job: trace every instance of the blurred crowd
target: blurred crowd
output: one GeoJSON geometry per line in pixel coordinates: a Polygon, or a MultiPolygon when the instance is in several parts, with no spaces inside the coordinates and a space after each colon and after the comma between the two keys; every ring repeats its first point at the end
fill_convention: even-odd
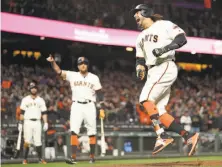
{"type": "MultiPolygon", "coordinates": [[[[49,122],[53,124],[58,123],[64,124],[65,129],[69,129],[69,121],[70,107],[72,103],[70,86],[68,82],[61,79],[49,68],[41,68],[37,66],[33,67],[28,67],[16,65],[11,65],[7,66],[2,65],[2,82],[1,107],[2,123],[9,122],[16,122],[16,112],[18,117],[21,100],[25,95],[30,94],[27,88],[28,82],[34,79],[38,81],[38,85],[39,95],[43,97],[47,102],[49,122]]],[[[222,130],[222,78],[220,73],[211,74],[197,75],[181,71],[180,72],[179,76],[172,89],[171,96],[167,110],[175,117],[177,122],[180,123],[190,130],[203,131],[207,131],[211,129],[222,130]]],[[[112,70],[108,67],[103,70],[96,69],[94,66],[94,69],[100,77],[103,88],[105,105],[104,108],[106,112],[106,123],[114,124],[119,123],[130,124],[128,123],[136,124],[140,123],[144,124],[148,123],[147,115],[143,113],[138,101],[143,84],[143,82],[137,81],[134,74],[124,71],[112,70]]]]}
{"type": "Polygon", "coordinates": [[[177,121],[183,125],[185,129],[195,131],[207,131],[211,129],[217,131],[221,130],[222,126],[222,105],[221,107],[222,101],[222,78],[220,72],[215,72],[215,74],[208,74],[203,76],[199,75],[194,75],[180,74],[179,78],[176,83],[173,87],[171,98],[168,106],[168,110],[174,115],[177,121]]]}
{"type": "Polygon", "coordinates": [[[151,4],[155,10],[156,13],[163,15],[165,19],[170,20],[177,24],[184,29],[188,36],[194,36],[210,38],[222,38],[222,19],[220,16],[222,15],[221,11],[212,11],[201,9],[194,9],[182,7],[176,7],[172,4],[164,3],[155,4],[155,1],[151,0],[120,0],[122,1],[114,0],[46,0],[3,0],[2,5],[2,11],[24,15],[34,16],[38,17],[64,21],[82,24],[92,25],[100,27],[118,28],[125,29],[129,29],[136,30],[137,28],[136,24],[132,16],[129,12],[136,5],[140,3],[144,3],[151,4]]]}

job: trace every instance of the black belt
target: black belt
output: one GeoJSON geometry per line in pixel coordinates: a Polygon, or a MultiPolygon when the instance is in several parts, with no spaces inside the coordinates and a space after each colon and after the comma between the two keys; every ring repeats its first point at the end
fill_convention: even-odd
{"type": "MultiPolygon", "coordinates": [[[[154,67],[155,66],[157,65],[149,65],[148,68],[148,70],[154,67]]],[[[165,62],[170,61],[176,62],[175,61],[174,59],[170,59],[166,61],[165,62]]],[[[161,64],[162,64],[162,63],[161,62],[161,64]]],[[[164,62],[163,62],[163,63],[164,63],[164,62]]]]}
{"type": "Polygon", "coordinates": [[[93,101],[89,100],[84,102],[78,101],[72,101],[75,102],[82,104],[87,104],[92,102],[93,101]]]}
{"type": "Polygon", "coordinates": [[[151,65],[147,67],[149,68],[147,69],[150,69],[154,67],[155,66],[157,65],[151,65]]]}
{"type": "Polygon", "coordinates": [[[40,120],[38,119],[30,119],[28,120],[35,121],[40,120]]]}

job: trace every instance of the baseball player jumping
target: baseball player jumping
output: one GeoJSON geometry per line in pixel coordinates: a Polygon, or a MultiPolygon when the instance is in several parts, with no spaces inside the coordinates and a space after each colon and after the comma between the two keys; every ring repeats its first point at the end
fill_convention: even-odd
{"type": "Polygon", "coordinates": [[[30,95],[27,96],[23,98],[21,104],[20,108],[21,110],[20,121],[18,126],[18,130],[20,131],[24,130],[24,157],[23,164],[28,164],[27,159],[29,151],[29,145],[31,142],[33,137],[34,145],[36,146],[36,150],[38,154],[39,162],[39,163],[46,164],[46,162],[42,157],[42,147],[41,136],[42,132],[41,117],[43,118],[44,124],[43,129],[45,132],[48,128],[47,117],[47,110],[46,105],[44,99],[37,95],[38,91],[36,82],[32,81],[29,85],[29,87],[30,95]]]}
{"type": "Polygon", "coordinates": [[[199,133],[192,134],[186,131],[178,124],[177,124],[172,116],[166,112],[165,107],[169,101],[171,86],[177,78],[178,70],[176,64],[174,63],[175,59],[175,50],[181,47],[187,43],[184,31],[179,27],[175,24],[170,21],[162,20],[162,16],[154,13],[153,9],[145,4],[140,4],[132,10],[133,14],[138,26],[142,31],[139,35],[136,41],[136,65],[137,77],[142,80],[146,77],[146,68],[148,68],[147,80],[142,90],[140,97],[140,103],[143,105],[151,119],[156,133],[158,137],[152,154],[156,154],[162,150],[174,141],[174,139],[166,134],[163,128],[163,126],[181,135],[185,140],[189,148],[189,156],[193,155],[199,138],[199,133]]]}
{"type": "MultiPolygon", "coordinates": [[[[79,57],[77,62],[78,66],[79,72],[61,70],[51,55],[46,59],[51,63],[53,70],[64,79],[70,82],[72,93],[72,98],[73,102],[71,108],[70,122],[71,136],[71,146],[72,154],[71,158],[66,160],[66,163],[71,164],[76,164],[76,156],[78,141],[78,136],[83,119],[87,130],[87,135],[89,136],[90,152],[90,164],[95,162],[94,156],[95,152],[96,136],[96,109],[95,105],[96,99],[96,93],[98,98],[99,102],[103,102],[101,96],[97,94],[102,92],[100,91],[102,87],[98,76],[93,74],[88,71],[89,62],[87,58],[83,57],[79,57]]],[[[104,110],[100,109],[100,118],[105,118],[104,110]]]]}

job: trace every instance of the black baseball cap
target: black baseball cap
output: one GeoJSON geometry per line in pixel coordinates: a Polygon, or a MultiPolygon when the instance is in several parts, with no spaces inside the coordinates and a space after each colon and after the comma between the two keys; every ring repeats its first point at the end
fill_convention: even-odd
{"type": "Polygon", "coordinates": [[[33,81],[29,83],[28,89],[30,90],[34,88],[38,89],[37,88],[37,82],[35,81],[33,81]]]}
{"type": "Polygon", "coordinates": [[[77,61],[78,66],[79,65],[84,64],[89,65],[89,60],[85,57],[79,57],[77,61]]]}

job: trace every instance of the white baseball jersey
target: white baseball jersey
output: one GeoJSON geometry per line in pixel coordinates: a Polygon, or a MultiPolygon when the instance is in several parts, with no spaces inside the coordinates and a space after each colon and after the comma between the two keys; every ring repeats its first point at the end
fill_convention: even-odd
{"type": "Polygon", "coordinates": [[[189,132],[190,130],[191,132],[191,127],[192,121],[190,116],[182,116],[180,119],[180,123],[183,124],[185,124],[184,127],[185,130],[189,132]]]}
{"type": "Polygon", "coordinates": [[[27,95],[29,96],[24,97],[22,100],[21,104],[20,109],[25,111],[24,116],[25,121],[27,119],[41,119],[41,115],[43,111],[44,112],[48,110],[47,109],[44,99],[38,96],[34,99],[30,96],[32,95],[27,95]]]}
{"type": "Polygon", "coordinates": [[[179,34],[184,33],[184,31],[176,25],[170,21],[165,20],[161,20],[155,22],[148,28],[142,31],[139,35],[136,41],[136,57],[140,57],[145,58],[146,62],[146,65],[155,65],[160,64],[159,62],[163,61],[169,58],[170,59],[175,59],[174,54],[175,56],[175,51],[173,50],[166,53],[157,58],[152,54],[153,49],[163,47],[171,43],[174,38],[179,34]]]}
{"type": "Polygon", "coordinates": [[[70,84],[72,92],[72,100],[75,101],[81,101],[90,100],[94,102],[96,101],[96,90],[98,90],[102,88],[100,81],[97,75],[93,74],[89,72],[86,76],[81,75],[81,73],[79,72],[69,71],[65,71],[66,73],[66,80],[70,82],[70,84]]]}

